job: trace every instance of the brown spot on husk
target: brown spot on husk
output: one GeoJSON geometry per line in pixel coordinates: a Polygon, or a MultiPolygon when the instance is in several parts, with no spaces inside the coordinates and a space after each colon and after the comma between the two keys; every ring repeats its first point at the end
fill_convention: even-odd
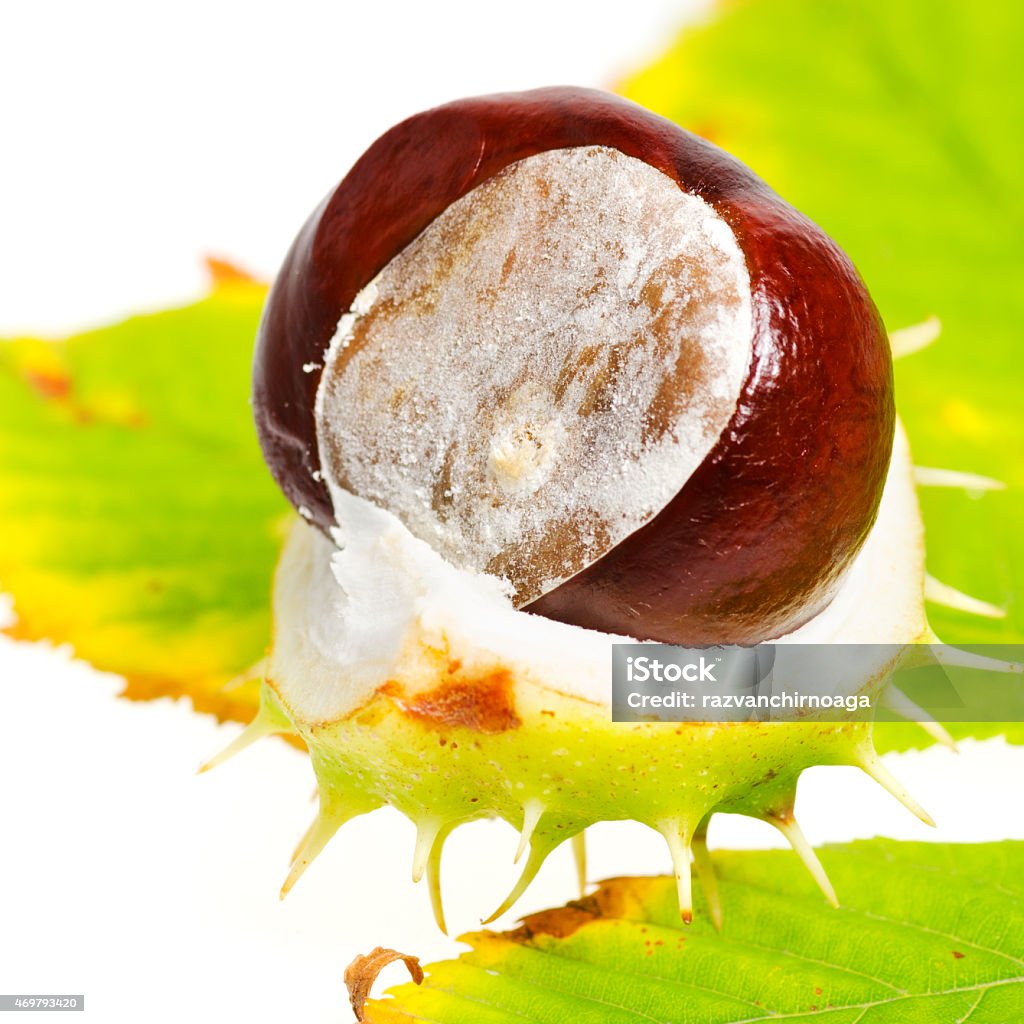
{"type": "Polygon", "coordinates": [[[519,727],[521,723],[513,702],[511,673],[504,669],[498,669],[482,676],[459,678],[455,674],[460,666],[457,662],[449,666],[450,677],[433,689],[408,695],[401,685],[394,681],[387,682],[377,691],[395,702],[404,713],[420,721],[430,728],[441,730],[461,728],[488,734],[498,733],[519,727]]]}
{"type": "Polygon", "coordinates": [[[418,957],[381,947],[376,947],[367,955],[358,955],[347,967],[344,974],[344,981],[349,992],[350,1001],[357,1021],[365,1020],[364,1008],[372,986],[380,972],[391,963],[400,960],[404,962],[414,982],[418,985],[422,983],[424,975],[418,957]]]}

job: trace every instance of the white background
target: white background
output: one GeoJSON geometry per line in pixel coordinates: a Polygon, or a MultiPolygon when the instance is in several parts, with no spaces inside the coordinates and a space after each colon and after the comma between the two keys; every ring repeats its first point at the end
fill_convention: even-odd
{"type": "MultiPolygon", "coordinates": [[[[573,3],[245,4],[181,1],[172,4],[7,2],[0,16],[0,333],[59,333],[197,296],[203,288],[202,255],[214,252],[269,278],[306,215],[371,140],[402,116],[461,95],[566,82],[607,86],[654,55],[675,26],[703,9],[684,0],[573,3]]],[[[291,851],[314,811],[312,774],[302,754],[268,740],[217,772],[197,778],[194,769],[238,732],[167,700],[141,706],[115,700],[120,683],[73,660],[70,652],[0,641],[0,992],[85,992],[89,1018],[98,1021],[349,1021],[340,975],[348,960],[380,943],[432,958],[452,956],[458,947],[435,930],[425,890],[408,882],[413,828],[385,810],[349,824],[283,905],[275,897],[291,851]]],[[[1019,791],[1021,752],[994,741],[886,759],[940,823],[930,832],[855,770],[817,768],[805,776],[798,809],[813,843],[879,834],[916,839],[979,840],[1024,836],[1019,791]]],[[[446,850],[447,909],[453,933],[473,928],[512,884],[515,837],[505,825],[482,823],[456,833],[446,850]]],[[[666,871],[669,862],[658,837],[638,826],[614,825],[593,830],[590,876],[666,871]]],[[[559,851],[517,909],[522,913],[574,896],[570,854],[559,851]]],[[[776,845],[767,825],[722,817],[712,829],[713,845],[776,845]]]]}

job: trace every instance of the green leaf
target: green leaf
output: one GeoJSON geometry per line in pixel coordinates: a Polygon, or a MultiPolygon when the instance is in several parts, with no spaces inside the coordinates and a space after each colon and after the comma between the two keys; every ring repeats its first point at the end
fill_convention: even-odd
{"type": "Polygon", "coordinates": [[[443,1024],[549,1022],[731,1024],[781,1018],[792,1024],[935,1024],[951,1022],[1002,1024],[1019,1019],[1024,1002],[1024,843],[941,845],[872,840],[819,851],[844,904],[837,910],[826,905],[792,854],[780,851],[728,852],[715,855],[726,915],[721,932],[715,931],[701,905],[691,926],[680,923],[672,878],[613,878],[581,902],[526,918],[518,930],[503,934],[482,932],[463,937],[472,949],[455,960],[428,966],[423,986],[404,985],[367,1006],[367,1021],[385,1024],[414,1020],[443,1024]]]}
{"type": "MultiPolygon", "coordinates": [[[[944,332],[932,347],[897,362],[897,401],[919,465],[979,473],[1004,481],[1010,489],[978,495],[954,489],[922,489],[929,572],[944,582],[1008,610],[1005,619],[987,619],[930,604],[929,615],[936,632],[949,643],[1024,643],[1024,416],[1021,411],[1021,325],[1024,321],[1024,249],[1021,244],[1024,153],[1024,94],[1019,73],[1019,40],[1024,32],[1024,8],[1015,4],[978,5],[968,1],[892,3],[888,0],[753,0],[721,7],[709,23],[685,30],[665,56],[624,84],[623,93],[735,153],[833,236],[856,261],[891,331],[938,315],[944,332]]],[[[925,744],[919,729],[884,725],[878,731],[883,749],[925,744]]],[[[990,735],[1003,729],[989,724],[953,728],[956,736],[990,735]]],[[[1024,730],[1016,723],[1006,734],[1024,742],[1024,730]]]]}
{"type": "Polygon", "coordinates": [[[15,595],[15,636],[68,642],[92,664],[128,677],[128,696],[147,697],[188,693],[201,709],[250,718],[258,698],[253,686],[224,691],[225,684],[263,657],[269,637],[269,589],[287,508],[263,465],[247,405],[252,344],[266,288],[244,280],[222,279],[209,297],[193,306],[142,317],[55,343],[23,338],[0,345],[0,586],[15,595]]]}

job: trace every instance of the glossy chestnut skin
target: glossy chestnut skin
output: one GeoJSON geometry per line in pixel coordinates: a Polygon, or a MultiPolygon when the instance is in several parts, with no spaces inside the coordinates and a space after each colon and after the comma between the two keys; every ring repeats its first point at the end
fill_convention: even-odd
{"type": "Polygon", "coordinates": [[[253,406],[266,461],[287,496],[325,530],[333,524],[333,508],[319,473],[314,406],[323,356],[340,319],[364,285],[451,203],[517,160],[551,149],[595,145],[615,148],[658,169],[710,204],[729,223],[746,258],[753,300],[753,356],[737,409],[713,450],[665,509],[597,561],[526,608],[556,620],[627,636],[691,645],[759,642],[793,630],[825,608],[874,521],[890,457],[894,425],[892,366],[887,334],[867,290],[846,255],[819,229],[734,158],[658,116],[614,95],[572,87],[465,99],[416,115],[380,137],[306,223],[287,256],[263,312],[255,353],[253,406]]]}

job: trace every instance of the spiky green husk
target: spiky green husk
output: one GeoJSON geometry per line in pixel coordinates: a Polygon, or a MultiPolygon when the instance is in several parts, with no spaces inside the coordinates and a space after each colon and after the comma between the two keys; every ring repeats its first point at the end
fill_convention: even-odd
{"type": "MultiPolygon", "coordinates": [[[[708,818],[718,810],[763,819],[779,828],[803,858],[830,900],[835,897],[792,816],[799,774],[812,765],[857,765],[878,779],[914,810],[922,813],[878,764],[871,742],[871,723],[612,723],[605,707],[522,682],[500,699],[508,701],[497,717],[516,723],[492,732],[450,721],[449,716],[487,717],[488,709],[439,709],[428,700],[410,702],[383,691],[342,721],[308,726],[290,717],[270,683],[264,683],[262,711],[251,727],[256,733],[293,732],[307,744],[320,789],[320,813],[299,847],[282,892],[286,893],[338,829],[349,819],[389,803],[416,824],[413,879],[427,875],[437,922],[444,927],[439,884],[441,848],[456,826],[485,817],[500,817],[521,832],[520,853],[529,850],[520,880],[492,917],[500,915],[517,900],[552,850],[598,821],[628,819],[644,823],[664,835],[674,862],[684,920],[690,917],[690,852],[707,891],[713,884],[704,853],[708,818]]],[[[715,917],[719,914],[715,898],[708,898],[715,917]]]]}
{"type": "MultiPolygon", "coordinates": [[[[645,823],[664,837],[673,861],[683,919],[691,915],[691,857],[715,921],[721,918],[706,846],[707,822],[716,811],[744,814],[770,822],[784,834],[832,903],[836,896],[793,816],[798,778],[813,765],[859,765],[926,822],[931,820],[880,764],[871,743],[871,722],[615,723],[607,703],[564,692],[557,681],[532,675],[528,660],[506,664],[437,646],[436,637],[424,634],[405,647],[398,679],[383,675],[354,704],[324,716],[324,695],[351,693],[343,666],[324,658],[311,640],[304,600],[317,559],[313,530],[300,523],[286,546],[276,580],[274,648],[268,660],[259,716],[226,755],[267,733],[286,732],[300,737],[308,748],[320,788],[319,814],[298,849],[281,894],[286,893],[344,822],[387,803],[416,824],[413,879],[426,875],[437,920],[444,927],[440,895],[440,859],[445,838],[460,824],[486,817],[500,817],[520,831],[519,856],[526,855],[520,880],[491,917],[497,917],[515,903],[551,851],[570,838],[583,876],[582,832],[597,821],[630,819],[645,823]]],[[[833,642],[911,644],[929,637],[923,607],[923,545],[907,444],[899,431],[873,549],[870,582],[829,625],[833,642]]],[[[888,676],[887,665],[865,665],[859,691],[881,694],[888,676]]]]}

